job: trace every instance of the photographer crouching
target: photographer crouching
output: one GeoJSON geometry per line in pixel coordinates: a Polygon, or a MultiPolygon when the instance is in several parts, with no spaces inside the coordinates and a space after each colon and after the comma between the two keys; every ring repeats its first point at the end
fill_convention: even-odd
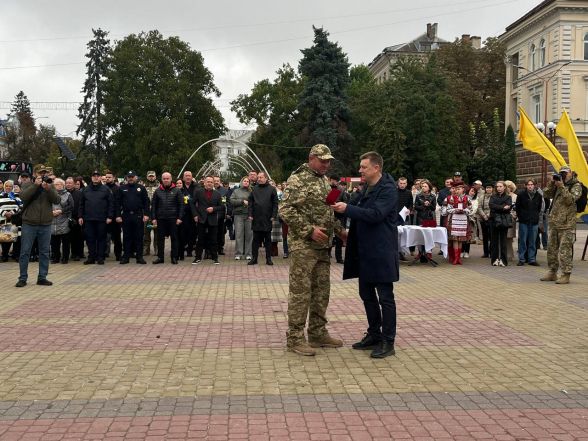
{"type": "Polygon", "coordinates": [[[21,190],[20,197],[24,204],[22,211],[21,251],[19,260],[20,274],[16,287],[26,287],[28,276],[28,267],[31,249],[36,239],[38,244],[39,256],[39,270],[37,280],[37,285],[49,286],[53,283],[47,280],[50,257],[51,228],[53,217],[52,204],[60,203],[60,196],[52,185],[52,180],[47,175],[48,170],[41,166],[36,172],[35,182],[24,184],[21,190]]]}

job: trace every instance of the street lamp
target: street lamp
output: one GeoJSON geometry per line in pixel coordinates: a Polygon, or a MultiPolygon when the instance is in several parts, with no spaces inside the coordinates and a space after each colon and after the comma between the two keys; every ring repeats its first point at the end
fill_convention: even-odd
{"type": "MultiPolygon", "coordinates": [[[[571,61],[567,61],[560,66],[554,73],[549,76],[540,76],[523,66],[517,65],[513,65],[518,69],[527,71],[529,75],[533,76],[542,82],[543,93],[544,97],[544,122],[540,122],[535,125],[555,146],[556,124],[551,121],[547,121],[547,113],[548,109],[547,92],[549,82],[567,65],[571,64],[571,61]]],[[[542,187],[545,187],[547,182],[547,160],[542,157],[541,183],[542,187]]]]}

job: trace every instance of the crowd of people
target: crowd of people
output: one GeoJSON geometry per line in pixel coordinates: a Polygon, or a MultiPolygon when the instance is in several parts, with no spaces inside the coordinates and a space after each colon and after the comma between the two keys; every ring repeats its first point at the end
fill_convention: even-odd
{"type": "MultiPolygon", "coordinates": [[[[278,243],[282,242],[284,259],[289,257],[288,224],[277,214],[287,182],[276,184],[263,172],[252,171],[233,187],[216,176],[201,177],[198,181],[190,171],[184,171],[181,179],[174,182],[170,173],[163,173],[159,181],[154,171],[148,171],[144,180],[139,180],[136,172],[130,170],[120,184],[112,172],[94,171],[88,183],[80,176],[61,179],[42,167],[37,169],[35,178],[50,181],[60,200],[51,201],[50,260],[53,264],[85,259],[84,264],[103,264],[112,252],[119,264],[127,264],[133,258],[139,264],[145,264],[144,256],[155,254],[154,264],[165,263],[165,238],[170,237],[170,263],[175,264],[188,257],[197,265],[204,259],[211,259],[214,264],[220,264],[218,255],[224,255],[226,235],[235,242],[235,260],[246,260],[249,265],[258,264],[260,247],[264,247],[266,264],[273,265],[272,258],[278,255],[278,243]]],[[[567,202],[568,217],[561,221],[562,198],[555,198],[558,187],[567,194],[578,193],[578,182],[568,167],[561,170],[564,181],[552,180],[544,193],[531,178],[519,191],[513,181],[500,181],[485,185],[478,179],[471,186],[464,183],[460,171],[446,179],[440,191],[428,179],[416,179],[410,188],[406,177],[397,178],[399,208],[407,208],[409,215],[404,221],[399,216],[399,223],[430,227],[441,226],[447,229],[449,263],[460,265],[470,257],[471,244],[482,244],[482,258],[489,258],[492,266],[506,266],[510,264],[539,266],[536,250],[548,248],[551,226],[557,251],[549,265],[550,273],[557,272],[558,267],[552,261],[562,259],[562,278],[549,274],[549,278],[565,284],[571,272],[570,238],[560,230],[574,231],[572,215],[574,195],[567,202]],[[549,219],[554,198],[557,202],[551,225],[549,219]],[[518,238],[517,254],[512,242],[518,238]]],[[[23,205],[20,188],[31,184],[31,176],[24,171],[17,182],[4,181],[0,195],[0,222],[21,226],[23,205]]],[[[347,202],[361,194],[364,183],[351,187],[332,174],[329,178],[330,189],[337,189],[337,202],[347,202]]],[[[20,260],[22,240],[19,236],[15,242],[2,242],[1,261],[20,260]]],[[[337,263],[343,264],[343,242],[336,236],[332,244],[337,263]]],[[[39,261],[40,252],[37,241],[33,241],[28,260],[39,261]]],[[[432,259],[431,253],[422,248],[409,250],[418,259],[421,253],[432,259]]],[[[334,213],[345,228],[349,221],[344,214],[334,213]]],[[[400,251],[400,261],[411,258],[400,251]]]]}
{"type": "MultiPolygon", "coordinates": [[[[165,264],[165,240],[170,239],[169,259],[172,265],[190,256],[196,266],[208,258],[217,266],[224,251],[226,235],[235,242],[235,260],[245,260],[249,266],[258,264],[260,247],[264,246],[266,265],[272,265],[279,241],[283,242],[283,258],[291,257],[289,283],[287,349],[301,355],[314,356],[318,347],[335,348],[344,343],[327,332],[326,310],[329,302],[331,250],[335,247],[335,261],[343,266],[343,279],[359,278],[359,295],[365,306],[368,329],[363,338],[351,346],[358,350],[371,350],[370,357],[381,358],[393,355],[396,330],[396,309],[392,284],[399,279],[399,261],[407,258],[398,246],[398,226],[411,223],[424,228],[441,227],[446,229],[449,247],[448,259],[454,265],[462,265],[470,256],[472,243],[481,242],[483,255],[493,266],[503,267],[509,264],[539,266],[536,249],[547,248],[547,272],[540,280],[569,284],[572,265],[577,211],[582,211],[583,188],[569,167],[561,167],[544,190],[538,189],[534,180],[528,179],[519,191],[512,181],[499,181],[485,186],[478,179],[469,187],[458,171],[439,190],[427,179],[416,179],[410,190],[406,177],[394,178],[383,171],[383,158],[376,152],[368,152],[360,157],[361,185],[350,188],[336,176],[328,174],[333,157],[328,146],[317,144],[310,151],[308,161],[295,170],[286,183],[275,184],[264,171],[252,171],[233,187],[216,176],[205,176],[197,180],[190,171],[183,171],[182,179],[175,181],[169,172],[162,173],[158,181],[155,171],[148,171],[143,182],[132,169],[120,183],[112,173],[94,170],[87,185],[82,177],[59,178],[45,167],[37,167],[34,176],[22,172],[17,182],[3,182],[0,198],[2,261],[12,259],[19,262],[20,273],[16,287],[27,285],[29,261],[39,261],[38,285],[53,285],[47,278],[49,265],[84,259],[84,265],[103,264],[111,251],[122,266],[134,258],[137,264],[146,264],[144,257],[154,252],[153,264],[165,264]],[[513,240],[518,236],[517,256],[513,249],[513,240]]],[[[431,259],[431,251],[421,247],[409,251],[431,259]]]]}

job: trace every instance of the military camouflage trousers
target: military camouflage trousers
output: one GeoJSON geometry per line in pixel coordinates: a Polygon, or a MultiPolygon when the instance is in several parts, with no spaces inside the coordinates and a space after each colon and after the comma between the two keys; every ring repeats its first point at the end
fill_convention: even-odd
{"type": "Polygon", "coordinates": [[[305,341],[304,330],[308,316],[308,339],[318,339],[327,334],[326,326],[327,322],[326,313],[329,301],[330,291],[330,261],[327,249],[318,250],[308,249],[291,251],[290,255],[288,317],[287,346],[293,346],[305,341]]]}
{"type": "Polygon", "coordinates": [[[573,266],[573,248],[575,240],[575,231],[570,229],[563,230],[551,229],[549,233],[547,255],[547,261],[549,269],[554,272],[557,272],[559,267],[563,273],[571,273],[573,266]]]}

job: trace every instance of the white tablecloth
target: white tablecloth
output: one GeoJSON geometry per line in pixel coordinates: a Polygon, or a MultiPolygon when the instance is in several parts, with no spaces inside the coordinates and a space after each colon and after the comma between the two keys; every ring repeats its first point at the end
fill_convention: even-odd
{"type": "Polygon", "coordinates": [[[436,227],[434,228],[408,225],[406,226],[398,226],[399,242],[400,251],[408,251],[409,247],[414,246],[424,245],[426,252],[430,253],[435,245],[439,246],[445,258],[447,258],[448,248],[447,230],[442,227],[436,227]]]}

